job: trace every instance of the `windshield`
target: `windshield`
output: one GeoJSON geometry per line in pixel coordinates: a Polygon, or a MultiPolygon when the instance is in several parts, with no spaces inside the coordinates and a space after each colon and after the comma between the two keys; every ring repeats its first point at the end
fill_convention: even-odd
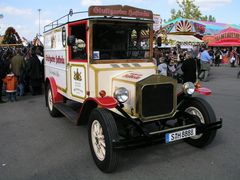
{"type": "Polygon", "coordinates": [[[120,23],[114,22],[110,23],[93,24],[93,60],[101,60],[124,59],[149,59],[149,53],[150,49],[149,42],[150,35],[149,31],[149,27],[147,24],[139,23],[120,23]]]}

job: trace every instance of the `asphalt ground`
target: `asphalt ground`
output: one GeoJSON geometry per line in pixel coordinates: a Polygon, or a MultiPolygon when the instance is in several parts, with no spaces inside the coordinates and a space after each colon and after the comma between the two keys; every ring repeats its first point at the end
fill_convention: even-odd
{"type": "Polygon", "coordinates": [[[104,174],[97,168],[92,159],[88,142],[87,132],[87,128],[83,126],[76,126],[64,117],[58,118],[52,118],[45,106],[44,96],[35,96],[27,95],[23,97],[19,97],[17,102],[0,104],[0,180],[16,180],[20,179],[25,180],[31,179],[56,180],[98,179],[99,180],[112,179],[121,180],[125,179],[138,180],[144,179],[169,180],[232,180],[240,180],[240,79],[236,78],[239,68],[232,68],[226,66],[222,67],[213,67],[208,82],[202,84],[213,91],[212,96],[204,97],[210,103],[215,111],[217,117],[223,117],[223,128],[219,130],[215,139],[212,144],[203,149],[199,149],[191,146],[182,141],[169,144],[162,144],[131,150],[121,151],[119,167],[116,172],[111,174],[104,174]]]}

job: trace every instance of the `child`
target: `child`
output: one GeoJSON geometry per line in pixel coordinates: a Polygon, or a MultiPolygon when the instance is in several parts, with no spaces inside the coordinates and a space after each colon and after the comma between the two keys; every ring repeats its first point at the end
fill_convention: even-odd
{"type": "Polygon", "coordinates": [[[176,70],[175,63],[173,60],[170,60],[169,64],[167,66],[168,69],[166,70],[168,70],[167,75],[171,77],[175,77],[174,76],[176,70]]]}
{"type": "Polygon", "coordinates": [[[5,78],[4,77],[3,81],[6,85],[6,92],[8,99],[8,101],[16,101],[16,97],[17,85],[17,79],[12,72],[8,74],[7,74],[5,78]]]}
{"type": "Polygon", "coordinates": [[[161,57],[160,60],[160,64],[158,66],[158,71],[160,75],[168,76],[167,75],[167,65],[163,57],[161,57]]]}

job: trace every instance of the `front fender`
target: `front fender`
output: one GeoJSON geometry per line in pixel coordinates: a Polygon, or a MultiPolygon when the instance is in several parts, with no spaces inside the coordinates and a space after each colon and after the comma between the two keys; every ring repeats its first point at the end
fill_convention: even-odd
{"type": "MultiPolygon", "coordinates": [[[[196,92],[202,95],[207,96],[211,95],[212,91],[209,89],[205,87],[201,87],[199,88],[195,88],[195,92],[196,92]]],[[[178,107],[181,106],[182,102],[187,99],[193,96],[189,96],[185,95],[183,91],[177,94],[177,101],[178,107]]]]}
{"type": "Polygon", "coordinates": [[[205,87],[200,87],[202,88],[196,88],[195,91],[200,94],[203,95],[208,96],[212,94],[212,91],[209,89],[205,87]]]}
{"type": "Polygon", "coordinates": [[[87,98],[84,102],[81,109],[79,117],[77,123],[77,125],[82,125],[87,124],[90,114],[93,109],[98,107],[99,105],[102,108],[108,108],[106,109],[114,108],[116,107],[118,103],[116,99],[112,97],[98,97],[96,98],[87,98]]]}
{"type": "Polygon", "coordinates": [[[98,97],[96,98],[88,98],[87,101],[92,100],[90,101],[95,101],[98,105],[99,106],[103,107],[104,108],[114,108],[116,107],[118,103],[116,99],[112,97],[98,97]]]}

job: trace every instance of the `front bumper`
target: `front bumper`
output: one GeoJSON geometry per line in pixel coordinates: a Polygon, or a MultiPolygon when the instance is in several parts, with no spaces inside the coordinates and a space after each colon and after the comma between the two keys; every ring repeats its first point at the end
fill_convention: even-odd
{"type": "Polygon", "coordinates": [[[112,142],[113,146],[113,148],[117,149],[121,149],[135,147],[139,146],[150,145],[158,143],[166,143],[166,142],[165,138],[166,134],[175,132],[188,129],[191,128],[196,128],[196,135],[198,135],[205,132],[220,129],[222,126],[222,118],[220,118],[220,120],[214,123],[208,124],[190,124],[188,125],[175,127],[159,131],[157,131],[151,132],[146,135],[144,135],[139,137],[128,139],[123,139],[116,142],[112,142]]]}

